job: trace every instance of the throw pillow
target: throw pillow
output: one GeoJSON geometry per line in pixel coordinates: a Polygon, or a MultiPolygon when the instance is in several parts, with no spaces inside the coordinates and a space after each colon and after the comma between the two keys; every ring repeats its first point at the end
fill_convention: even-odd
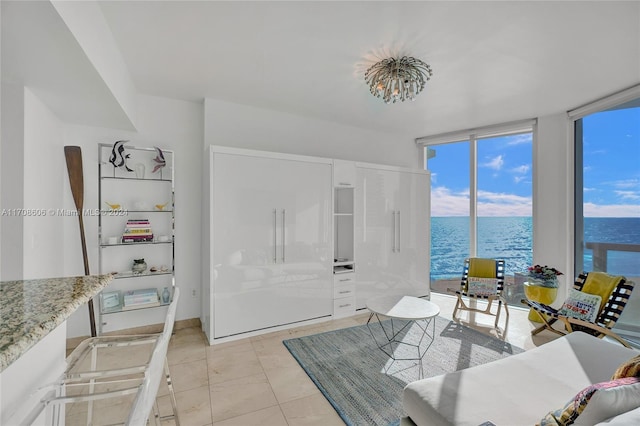
{"type": "Polygon", "coordinates": [[[558,314],[591,322],[594,322],[599,312],[601,300],[601,296],[582,292],[571,288],[569,296],[558,311],[558,314]]]}
{"type": "Polygon", "coordinates": [[[593,272],[589,272],[582,288],[582,292],[601,296],[601,301],[600,310],[605,305],[616,285],[624,278],[621,276],[613,276],[603,272],[595,271],[593,272]]]}
{"type": "Polygon", "coordinates": [[[594,425],[605,420],[633,409],[640,407],[640,377],[627,377],[619,379],[590,385],[581,391],[562,408],[548,413],[536,426],[594,425]]]}
{"type": "Polygon", "coordinates": [[[497,294],[497,280],[494,278],[467,277],[467,292],[470,294],[486,296],[493,295],[497,294]]]}
{"type": "Polygon", "coordinates": [[[469,265],[468,276],[478,277],[485,278],[496,278],[496,262],[494,259],[476,258],[469,258],[469,265]]]}
{"type": "Polygon", "coordinates": [[[625,377],[640,377],[640,355],[637,355],[619,366],[612,377],[612,380],[625,377]]]}

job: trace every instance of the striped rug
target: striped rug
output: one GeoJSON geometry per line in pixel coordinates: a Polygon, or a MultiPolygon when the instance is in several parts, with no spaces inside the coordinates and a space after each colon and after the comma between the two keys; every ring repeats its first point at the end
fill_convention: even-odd
{"type": "MultiPolygon", "coordinates": [[[[374,340],[383,341],[382,331],[376,322],[372,328],[362,325],[283,341],[284,344],[342,418],[347,425],[379,425],[384,426],[398,424],[400,418],[405,416],[402,405],[402,391],[405,385],[420,378],[416,361],[393,361],[379,349],[374,340]]],[[[430,377],[497,360],[524,350],[470,328],[436,316],[435,338],[423,359],[423,377],[430,377]]],[[[415,324],[409,324],[399,338],[404,342],[418,342],[423,331],[415,324]]],[[[402,351],[416,351],[410,346],[400,345],[394,352],[395,359],[410,358],[402,351]]],[[[390,325],[389,321],[384,321],[385,329],[390,325]]],[[[394,326],[400,322],[394,319],[394,326]]]]}

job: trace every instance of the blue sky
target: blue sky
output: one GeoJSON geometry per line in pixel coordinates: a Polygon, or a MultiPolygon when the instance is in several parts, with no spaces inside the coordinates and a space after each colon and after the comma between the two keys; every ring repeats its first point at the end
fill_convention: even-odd
{"type": "MultiPolygon", "coordinates": [[[[584,119],[584,217],[640,217],[640,108],[609,111],[591,115],[584,119]]],[[[531,133],[480,140],[478,144],[478,216],[532,216],[532,144],[531,133]]],[[[468,141],[431,147],[436,150],[436,157],[427,161],[432,175],[432,216],[469,216],[469,146],[468,141]]]]}

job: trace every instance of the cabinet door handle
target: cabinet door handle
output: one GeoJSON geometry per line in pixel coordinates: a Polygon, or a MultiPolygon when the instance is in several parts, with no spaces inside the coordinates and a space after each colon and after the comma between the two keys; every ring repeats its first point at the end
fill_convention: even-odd
{"type": "Polygon", "coordinates": [[[347,294],[352,292],[349,290],[345,290],[343,291],[339,291],[339,294],[347,294]]]}
{"type": "Polygon", "coordinates": [[[339,182],[339,186],[351,186],[351,184],[347,182],[339,182]]]}
{"type": "Polygon", "coordinates": [[[273,264],[277,263],[277,212],[275,208],[273,210],[273,264]]]}
{"type": "Polygon", "coordinates": [[[343,308],[351,306],[351,304],[342,304],[344,305],[339,305],[339,308],[343,308]]]}
{"type": "Polygon", "coordinates": [[[393,223],[392,237],[393,239],[392,248],[392,252],[396,253],[396,212],[395,209],[392,213],[393,223]]]}
{"type": "Polygon", "coordinates": [[[397,250],[398,254],[400,252],[401,244],[401,227],[400,210],[398,210],[397,213],[397,223],[398,221],[397,228],[397,242],[398,240],[397,246],[397,250]]]}
{"type": "Polygon", "coordinates": [[[343,282],[350,281],[350,278],[344,278],[346,279],[341,279],[338,281],[343,282]]]}
{"type": "Polygon", "coordinates": [[[282,263],[285,263],[285,236],[286,238],[285,229],[285,218],[286,210],[282,208],[282,263]]]}

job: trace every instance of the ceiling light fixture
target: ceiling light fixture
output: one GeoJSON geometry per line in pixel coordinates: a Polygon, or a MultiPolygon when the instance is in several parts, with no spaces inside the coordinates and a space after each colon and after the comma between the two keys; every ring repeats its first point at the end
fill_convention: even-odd
{"type": "Polygon", "coordinates": [[[385,59],[375,64],[368,69],[365,74],[365,80],[370,87],[370,91],[374,96],[381,97],[385,103],[394,103],[397,101],[414,100],[417,95],[424,89],[426,83],[432,75],[432,70],[430,66],[421,60],[411,57],[404,56],[400,58],[391,58],[385,59]]]}

